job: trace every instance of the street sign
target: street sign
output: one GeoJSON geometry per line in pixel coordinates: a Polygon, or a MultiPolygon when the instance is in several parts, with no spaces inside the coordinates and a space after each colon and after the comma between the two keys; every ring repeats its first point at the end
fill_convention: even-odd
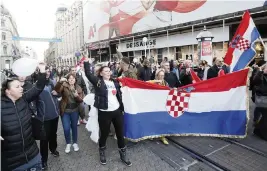
{"type": "Polygon", "coordinates": [[[13,35],[12,40],[17,41],[31,41],[46,42],[62,42],[62,39],[58,39],[54,38],[53,39],[43,38],[32,38],[20,37],[14,36],[13,35]]]}

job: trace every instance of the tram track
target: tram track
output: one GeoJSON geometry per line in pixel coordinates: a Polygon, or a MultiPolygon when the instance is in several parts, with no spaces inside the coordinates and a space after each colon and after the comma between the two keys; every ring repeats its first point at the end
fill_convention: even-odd
{"type": "Polygon", "coordinates": [[[267,158],[267,153],[260,150],[256,148],[249,146],[238,141],[234,139],[226,138],[217,138],[222,140],[224,141],[238,146],[248,150],[264,157],[267,158]]]}
{"type": "MultiPolygon", "coordinates": [[[[234,164],[238,165],[241,167],[248,167],[244,165],[242,166],[238,164],[243,163],[250,162],[245,159],[240,157],[238,153],[247,157],[254,156],[255,160],[260,159],[263,161],[267,162],[267,155],[266,153],[255,148],[244,144],[234,139],[224,138],[216,138],[206,139],[206,141],[212,141],[209,143],[202,143],[203,149],[196,148],[199,146],[194,146],[194,144],[190,144],[190,141],[186,141],[189,139],[183,139],[175,137],[168,137],[169,145],[162,145],[162,142],[156,141],[153,145],[158,144],[159,146],[154,148],[152,152],[159,156],[161,159],[165,161],[177,170],[188,170],[192,167],[198,168],[198,170],[208,170],[204,168],[209,168],[209,170],[224,171],[237,170],[232,168],[234,164]],[[187,158],[181,156],[190,156],[191,160],[184,165],[176,161],[175,151],[180,154],[183,153],[183,155],[177,156],[182,159],[187,158]],[[222,154],[229,154],[229,158],[220,158],[222,154]],[[236,163],[235,159],[231,158],[240,158],[240,162],[236,163]],[[166,154],[169,152],[163,152],[164,150],[169,151],[170,154],[166,154]],[[163,151],[158,149],[164,147],[163,151]],[[221,142],[217,146],[215,144],[221,142]],[[240,153],[245,152],[244,155],[240,153]],[[203,151],[204,148],[207,151],[203,151]]],[[[261,170],[261,165],[258,169],[261,170]]]]}

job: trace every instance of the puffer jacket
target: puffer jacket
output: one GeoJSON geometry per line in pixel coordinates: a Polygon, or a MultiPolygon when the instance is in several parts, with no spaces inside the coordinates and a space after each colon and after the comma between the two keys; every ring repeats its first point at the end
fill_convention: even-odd
{"type": "MultiPolygon", "coordinates": [[[[86,75],[89,81],[94,85],[95,91],[95,101],[94,105],[97,109],[101,109],[105,110],[108,109],[108,92],[107,87],[103,79],[99,77],[93,75],[90,71],[90,66],[89,62],[84,62],[85,72],[86,75]]],[[[116,88],[117,93],[116,96],[120,104],[120,108],[123,112],[124,109],[122,101],[122,94],[120,88],[119,82],[116,80],[112,79],[116,88]]]]}
{"type": "Polygon", "coordinates": [[[39,74],[37,83],[20,98],[15,103],[5,95],[2,95],[1,102],[1,135],[4,139],[1,143],[1,154],[2,170],[12,170],[20,166],[25,164],[37,156],[39,152],[38,147],[35,140],[32,135],[32,131],[31,118],[32,114],[29,108],[29,103],[35,100],[39,95],[42,91],[45,85],[45,74],[39,74]]]}

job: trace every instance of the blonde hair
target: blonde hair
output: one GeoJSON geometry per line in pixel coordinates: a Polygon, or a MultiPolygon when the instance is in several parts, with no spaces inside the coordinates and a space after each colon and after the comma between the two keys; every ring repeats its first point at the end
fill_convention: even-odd
{"type": "Polygon", "coordinates": [[[159,77],[158,76],[160,72],[163,72],[165,75],[165,70],[161,68],[157,70],[155,76],[155,80],[159,80],[159,77]]]}

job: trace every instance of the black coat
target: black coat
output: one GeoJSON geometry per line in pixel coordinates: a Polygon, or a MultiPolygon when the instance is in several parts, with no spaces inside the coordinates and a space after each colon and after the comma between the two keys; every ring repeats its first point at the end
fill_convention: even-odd
{"type": "Polygon", "coordinates": [[[192,78],[190,73],[186,73],[186,68],[182,68],[180,72],[180,81],[183,86],[187,85],[192,84],[192,78]]]}
{"type": "MultiPolygon", "coordinates": [[[[90,72],[90,65],[88,62],[84,62],[85,74],[88,79],[93,85],[95,89],[95,100],[94,105],[97,109],[101,109],[105,110],[108,109],[108,90],[106,85],[103,79],[94,75],[90,72]]],[[[119,82],[116,80],[114,80],[112,79],[116,88],[117,93],[116,96],[120,104],[120,108],[123,112],[124,109],[122,101],[122,94],[120,88],[119,82]]]]}
{"type": "Polygon", "coordinates": [[[218,65],[214,65],[208,69],[207,78],[208,79],[209,79],[213,78],[218,77],[219,70],[221,70],[216,66],[218,65]]]}
{"type": "Polygon", "coordinates": [[[164,78],[167,83],[168,83],[169,87],[174,88],[176,88],[180,86],[180,83],[175,73],[171,72],[169,73],[165,73],[165,77],[164,78]]]}
{"type": "Polygon", "coordinates": [[[144,67],[140,68],[138,76],[138,79],[144,81],[148,81],[152,79],[152,73],[151,68],[147,67],[145,67],[147,68],[144,67]]]}
{"type": "Polygon", "coordinates": [[[35,86],[22,95],[23,96],[14,103],[13,101],[4,95],[2,95],[1,100],[1,135],[4,139],[1,143],[1,154],[2,170],[12,170],[26,163],[31,160],[38,155],[39,151],[35,140],[32,135],[31,114],[29,107],[29,103],[36,99],[43,89],[45,85],[45,74],[39,74],[37,82],[35,86]]]}

